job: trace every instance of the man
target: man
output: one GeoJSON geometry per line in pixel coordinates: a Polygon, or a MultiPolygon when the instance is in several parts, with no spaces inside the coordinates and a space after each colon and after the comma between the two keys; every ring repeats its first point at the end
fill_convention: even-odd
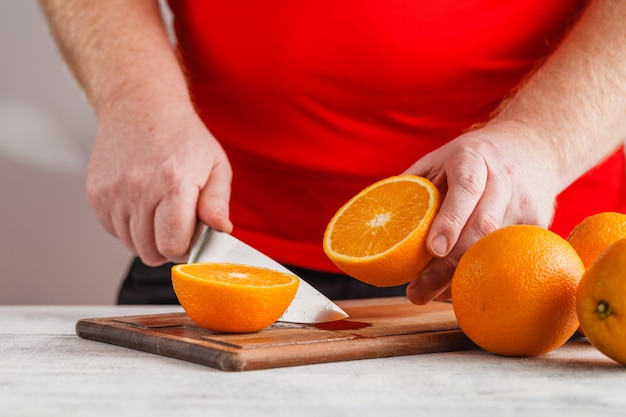
{"type": "MultiPolygon", "coordinates": [[[[155,0],[99,1],[77,0],[41,0],[64,55],[93,105],[100,122],[87,177],[87,195],[102,225],[148,266],[185,261],[197,219],[218,230],[230,232],[290,267],[334,298],[357,297],[364,289],[340,274],[321,252],[321,239],[326,222],[343,202],[377,179],[405,172],[430,178],[446,196],[429,234],[428,247],[437,258],[406,289],[407,296],[418,305],[445,295],[455,266],[463,252],[483,235],[508,224],[525,223],[549,227],[564,235],[581,219],[598,211],[625,211],[624,157],[620,147],[626,135],[626,3],[614,0],[578,1],[386,1],[253,2],[170,1],[179,45],[172,49],[155,0]]],[[[133,298],[153,286],[169,287],[167,267],[155,281],[150,268],[134,265],[150,277],[146,289],[137,284],[133,270],[124,285],[133,298]]]]}

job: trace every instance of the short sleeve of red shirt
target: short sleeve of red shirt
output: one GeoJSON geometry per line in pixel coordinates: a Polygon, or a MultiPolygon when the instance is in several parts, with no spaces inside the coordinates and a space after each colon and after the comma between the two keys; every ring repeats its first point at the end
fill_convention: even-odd
{"type": "MultiPolygon", "coordinates": [[[[322,252],[321,243],[325,226],[336,210],[362,188],[384,177],[399,174],[419,158],[459,135],[471,125],[485,120],[507,93],[555,46],[585,6],[583,0],[427,0],[328,0],[304,1],[282,0],[182,1],[170,0],[182,61],[188,73],[190,88],[202,119],[227,152],[234,169],[231,210],[236,236],[282,262],[319,270],[337,271],[322,252]]],[[[552,229],[563,235],[587,215],[601,211],[624,211],[625,185],[624,157],[621,151],[578,181],[561,195],[552,229]]]]}

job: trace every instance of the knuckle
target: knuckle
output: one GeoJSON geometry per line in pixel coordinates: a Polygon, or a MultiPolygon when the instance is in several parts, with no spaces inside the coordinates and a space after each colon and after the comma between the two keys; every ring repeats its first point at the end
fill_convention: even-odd
{"type": "Polygon", "coordinates": [[[159,168],[159,179],[162,185],[163,186],[169,189],[177,189],[182,182],[183,178],[183,173],[181,169],[181,164],[171,159],[167,159],[159,168]]]}
{"type": "Polygon", "coordinates": [[[450,276],[453,274],[457,266],[460,259],[460,256],[454,255],[456,254],[451,254],[442,259],[442,269],[447,272],[450,276]]]}
{"type": "Polygon", "coordinates": [[[472,143],[467,146],[450,160],[451,165],[455,175],[455,181],[459,191],[464,192],[472,196],[479,196],[483,191],[485,185],[485,181],[488,170],[488,165],[484,155],[489,150],[483,149],[484,144],[480,143],[472,143]]]}
{"type": "Polygon", "coordinates": [[[460,190],[461,191],[471,196],[476,197],[481,196],[484,186],[484,185],[473,171],[465,169],[466,170],[461,171],[457,179],[457,183],[460,190]]]}
{"type": "Polygon", "coordinates": [[[483,214],[476,216],[476,218],[472,225],[473,235],[478,239],[494,231],[499,227],[499,223],[495,217],[488,213],[483,213],[483,214]]]}
{"type": "Polygon", "coordinates": [[[103,211],[107,211],[110,207],[115,205],[118,200],[116,197],[118,193],[118,187],[115,182],[105,181],[95,181],[91,180],[86,182],[85,192],[85,196],[88,203],[98,212],[103,211]]]}
{"type": "Polygon", "coordinates": [[[146,177],[147,177],[144,173],[134,170],[128,173],[123,187],[127,190],[128,195],[132,198],[139,198],[142,196],[145,189],[147,185],[146,182],[146,177]]]}
{"type": "Polygon", "coordinates": [[[442,277],[448,277],[442,280],[446,283],[450,281],[458,263],[460,258],[460,254],[457,247],[452,253],[442,258],[433,259],[428,266],[428,270],[430,273],[438,275],[442,277]]]}
{"type": "Polygon", "coordinates": [[[101,195],[102,196],[109,193],[108,188],[103,182],[95,180],[89,177],[86,183],[86,196],[89,202],[96,202],[101,199],[101,195]]]}
{"type": "Polygon", "coordinates": [[[444,212],[439,213],[442,217],[442,223],[446,225],[447,229],[452,230],[458,230],[459,232],[463,229],[465,225],[466,219],[460,212],[453,210],[447,210],[444,212]]]}
{"type": "Polygon", "coordinates": [[[517,200],[518,201],[517,208],[509,217],[509,223],[518,223],[536,225],[542,227],[548,227],[552,221],[556,207],[556,199],[554,198],[545,200],[535,199],[534,201],[529,192],[518,195],[517,200]]]}
{"type": "Polygon", "coordinates": [[[146,195],[155,195],[155,188],[158,188],[160,194],[165,195],[170,194],[179,190],[182,183],[182,175],[181,170],[170,161],[166,161],[158,167],[156,171],[152,171],[148,172],[142,169],[133,169],[126,172],[122,181],[119,181],[119,185],[115,187],[125,191],[130,197],[138,197],[146,195]]]}

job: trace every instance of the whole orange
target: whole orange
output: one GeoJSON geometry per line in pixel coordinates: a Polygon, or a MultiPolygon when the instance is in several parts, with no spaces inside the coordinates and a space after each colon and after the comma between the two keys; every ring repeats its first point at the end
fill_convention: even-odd
{"type": "Polygon", "coordinates": [[[604,354],[622,364],[626,364],[626,239],[621,239],[610,246],[595,260],[585,273],[579,285],[577,296],[577,312],[581,327],[585,335],[592,344],[604,354]]]}
{"type": "Polygon", "coordinates": [[[578,253],[587,269],[590,266],[596,257],[612,244],[618,240],[626,237],[626,214],[614,212],[603,212],[589,216],[572,229],[567,239],[578,253]]]}
{"type": "Polygon", "coordinates": [[[295,296],[299,283],[299,278],[294,275],[258,267],[224,263],[193,263],[176,265],[171,270],[172,285],[180,303],[189,317],[199,326],[216,332],[239,333],[255,332],[271,325],[283,314],[295,296]]]}
{"type": "Polygon", "coordinates": [[[549,230],[532,225],[513,225],[495,231],[485,236],[472,245],[461,258],[452,279],[451,290],[453,308],[460,327],[472,341],[484,349],[496,354],[511,356],[533,356],[546,353],[564,344],[574,333],[578,326],[575,304],[577,286],[584,272],[584,267],[577,253],[567,241],[549,230]]]}

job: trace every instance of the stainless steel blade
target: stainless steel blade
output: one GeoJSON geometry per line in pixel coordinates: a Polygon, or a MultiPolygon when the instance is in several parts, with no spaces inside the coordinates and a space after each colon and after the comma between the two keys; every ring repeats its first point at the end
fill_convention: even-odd
{"type": "MultiPolygon", "coordinates": [[[[214,262],[243,264],[263,267],[283,272],[293,273],[281,264],[231,235],[227,233],[219,232],[203,224],[196,233],[196,240],[190,252],[188,263],[203,262],[214,262]]],[[[294,300],[278,321],[301,323],[319,323],[339,320],[348,317],[348,314],[309,284],[301,278],[294,300]]]]}

